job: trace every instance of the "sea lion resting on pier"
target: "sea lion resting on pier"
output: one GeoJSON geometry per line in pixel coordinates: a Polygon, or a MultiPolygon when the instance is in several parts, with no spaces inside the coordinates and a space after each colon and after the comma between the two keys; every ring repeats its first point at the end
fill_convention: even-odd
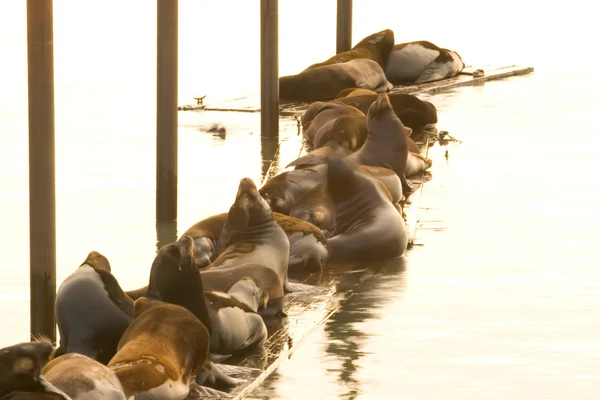
{"type": "Polygon", "coordinates": [[[324,62],[312,64],[307,70],[323,66],[346,62],[351,60],[360,59],[369,59],[375,61],[385,70],[390,52],[394,45],[395,40],[393,30],[387,29],[382,31],[371,34],[363,39],[350,50],[339,53],[333,56],[324,62]]]}
{"type": "Polygon", "coordinates": [[[285,291],[291,291],[289,285],[287,274],[289,259],[290,244],[286,234],[283,230],[274,220],[272,211],[268,204],[260,195],[254,182],[249,177],[240,180],[235,200],[228,213],[227,219],[217,242],[218,257],[205,269],[225,269],[243,264],[254,263],[265,265],[276,272],[285,291]]]}
{"type": "Polygon", "coordinates": [[[86,356],[76,353],[69,353],[52,360],[43,368],[42,372],[47,381],[55,387],[66,394],[73,400],[126,400],[122,385],[115,373],[102,364],[86,356]]]}
{"type": "Polygon", "coordinates": [[[92,251],[78,269],[66,278],[58,289],[55,306],[58,329],[60,334],[60,345],[56,352],[56,356],[74,352],[79,353],[105,364],[114,356],[120,339],[132,320],[133,314],[133,301],[124,293],[116,279],[111,273],[111,266],[106,257],[96,251],[92,251]]]}
{"type": "Polygon", "coordinates": [[[359,58],[345,62],[320,66],[305,70],[295,75],[279,77],[280,98],[285,100],[306,101],[333,100],[341,90],[349,88],[367,88],[379,93],[389,91],[393,86],[386,78],[382,67],[375,61],[364,58],[359,58]]]}
{"type": "Polygon", "coordinates": [[[208,359],[210,338],[208,330],[193,313],[181,306],[140,298],[134,304],[134,320],[121,339],[117,353],[107,366],[113,370],[121,382],[127,399],[139,396],[168,400],[183,399],[189,394],[190,386],[208,359]]]}
{"type": "Polygon", "coordinates": [[[366,120],[366,115],[361,111],[355,107],[335,101],[330,101],[321,106],[316,112],[307,129],[303,131],[305,139],[308,143],[312,144],[314,148],[319,148],[332,139],[341,146],[353,151],[359,148],[365,140],[367,131],[366,120]]]}
{"type": "Polygon", "coordinates": [[[46,380],[42,374],[42,369],[54,352],[54,348],[50,342],[46,340],[35,341],[37,342],[25,343],[21,343],[0,349],[0,398],[14,400],[29,400],[33,399],[46,400],[69,400],[69,397],[64,393],[56,388],[46,380]]]}
{"type": "MultiPolygon", "coordinates": [[[[289,267],[296,267],[312,269],[317,268],[321,270],[326,261],[327,255],[326,239],[321,232],[309,223],[278,213],[273,213],[274,220],[284,231],[288,237],[290,245],[289,267]]],[[[204,219],[190,227],[183,235],[190,235],[195,241],[195,250],[196,264],[198,268],[203,268],[210,264],[217,257],[216,244],[227,218],[228,213],[222,213],[204,219]]]]}
{"type": "Polygon", "coordinates": [[[459,73],[464,69],[465,65],[462,59],[458,53],[454,51],[441,48],[430,42],[426,41],[414,41],[395,45],[391,51],[385,67],[384,67],[387,78],[392,82],[407,84],[413,83],[417,84],[436,81],[453,77],[459,73]]]}
{"type": "Polygon", "coordinates": [[[266,308],[269,295],[262,291],[250,277],[244,277],[233,285],[226,293],[215,291],[206,291],[204,295],[210,314],[213,326],[210,349],[212,353],[229,354],[262,345],[267,340],[267,329],[261,316],[257,314],[259,308],[266,308]]]}
{"type": "Polygon", "coordinates": [[[370,261],[401,256],[405,252],[408,241],[408,233],[404,220],[398,210],[392,203],[383,185],[378,185],[377,181],[354,171],[349,164],[339,157],[333,154],[326,157],[327,169],[327,191],[335,207],[335,229],[329,241],[332,262],[370,261]]]}

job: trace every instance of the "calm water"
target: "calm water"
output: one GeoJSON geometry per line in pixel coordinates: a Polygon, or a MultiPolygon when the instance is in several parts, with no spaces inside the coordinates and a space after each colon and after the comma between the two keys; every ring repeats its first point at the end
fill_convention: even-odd
{"type": "MultiPolygon", "coordinates": [[[[504,1],[500,10],[476,1],[415,3],[355,0],[354,41],[377,30],[393,28],[397,42],[426,39],[459,51],[468,65],[511,63],[533,65],[535,74],[433,96],[440,118],[439,126],[463,141],[447,150],[437,147],[431,149],[433,179],[425,187],[420,214],[425,229],[418,231],[419,245],[409,252],[403,266],[390,265],[368,282],[253,395],[259,398],[359,398],[464,399],[597,398],[600,388],[600,330],[597,225],[600,221],[600,184],[597,176],[600,123],[596,117],[600,80],[595,76],[600,58],[591,49],[596,15],[581,1],[541,8],[521,1],[504,1]]],[[[74,270],[92,248],[107,255],[123,287],[130,289],[143,285],[156,248],[155,208],[155,3],[146,1],[102,2],[55,0],[55,35],[57,238],[58,283],[74,270]]],[[[0,190],[2,201],[0,212],[0,315],[4,329],[0,336],[0,347],[29,338],[27,92],[25,2],[15,1],[0,5],[0,190]]],[[[207,94],[207,103],[256,92],[259,85],[259,2],[180,0],[180,103],[190,103],[192,97],[207,94]]],[[[259,114],[180,113],[179,232],[202,218],[227,209],[243,176],[261,181],[259,114]],[[213,122],[224,122],[230,130],[225,142],[198,131],[213,122]]],[[[290,74],[331,55],[335,48],[335,1],[280,1],[280,74],[290,74]]],[[[283,159],[290,161],[298,150],[294,121],[282,121],[283,159]]]]}

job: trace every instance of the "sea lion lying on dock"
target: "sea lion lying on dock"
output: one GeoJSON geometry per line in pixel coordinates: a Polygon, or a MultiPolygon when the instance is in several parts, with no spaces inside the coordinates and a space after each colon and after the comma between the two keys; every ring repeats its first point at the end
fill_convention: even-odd
{"type": "Polygon", "coordinates": [[[356,59],[369,59],[375,61],[385,70],[390,52],[394,45],[395,40],[393,30],[387,29],[372,34],[364,38],[360,41],[350,50],[339,53],[333,56],[327,60],[322,62],[313,64],[307,68],[307,70],[323,66],[341,63],[356,59]]]}
{"type": "Polygon", "coordinates": [[[385,186],[379,186],[375,180],[352,170],[351,166],[342,159],[332,154],[327,157],[327,191],[335,206],[335,229],[332,236],[329,240],[332,261],[343,262],[369,261],[397,257],[403,255],[408,242],[408,232],[404,220],[385,192],[385,186]]]}
{"type": "Polygon", "coordinates": [[[341,90],[349,88],[363,88],[372,90],[378,93],[390,91],[393,86],[387,79],[381,66],[375,61],[364,58],[359,58],[344,62],[320,66],[304,70],[298,74],[280,77],[279,80],[280,100],[306,101],[333,100],[341,90]]]}
{"type": "Polygon", "coordinates": [[[183,400],[189,393],[190,385],[195,379],[208,358],[210,338],[208,330],[192,312],[181,306],[140,298],[134,304],[134,320],[121,339],[117,353],[107,366],[115,373],[121,382],[127,399],[137,397],[171,400],[183,400]]]}
{"type": "Polygon", "coordinates": [[[42,372],[47,381],[55,387],[66,394],[73,400],[126,400],[121,383],[113,371],[96,361],[86,356],[76,353],[69,353],[52,360],[43,368],[42,372]]]}
{"type": "Polygon", "coordinates": [[[437,81],[453,77],[460,73],[465,67],[463,60],[457,52],[439,47],[432,43],[427,41],[412,41],[414,42],[403,43],[395,45],[391,51],[385,67],[384,67],[387,78],[393,83],[404,84],[417,84],[437,81]]]}

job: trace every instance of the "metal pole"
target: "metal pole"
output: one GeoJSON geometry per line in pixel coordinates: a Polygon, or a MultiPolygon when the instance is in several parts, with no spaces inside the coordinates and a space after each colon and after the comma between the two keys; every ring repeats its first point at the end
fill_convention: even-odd
{"type": "Polygon", "coordinates": [[[279,136],[279,83],[278,60],[278,0],[261,0],[261,33],[260,37],[261,43],[261,136],[265,137],[276,138],[279,136]]]}
{"type": "Polygon", "coordinates": [[[28,96],[29,130],[29,170],[30,238],[30,329],[32,335],[43,335],[49,338],[52,342],[56,342],[55,315],[56,281],[56,252],[55,173],[54,102],[53,39],[53,0],[27,0],[27,7],[28,96]]]}
{"type": "Polygon", "coordinates": [[[340,53],[351,49],[352,45],[352,0],[337,0],[337,35],[336,52],[340,53]]]}
{"type": "Polygon", "coordinates": [[[177,109],[178,85],[178,0],[157,0],[157,173],[156,196],[156,215],[157,221],[173,221],[177,219],[177,186],[178,164],[178,145],[177,126],[178,122],[177,109]]]}

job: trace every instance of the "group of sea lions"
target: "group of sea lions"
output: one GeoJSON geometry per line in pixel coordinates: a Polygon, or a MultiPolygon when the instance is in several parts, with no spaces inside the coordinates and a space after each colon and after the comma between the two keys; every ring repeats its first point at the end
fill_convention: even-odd
{"type": "Polygon", "coordinates": [[[457,52],[439,47],[429,41],[418,41],[396,44],[393,31],[386,29],[366,37],[349,50],[339,53],[323,62],[314,64],[297,74],[279,78],[279,86],[280,98],[284,100],[305,101],[333,100],[343,89],[368,89],[378,93],[389,92],[395,84],[417,84],[436,81],[452,77],[460,73],[465,68],[465,64],[457,52]]]}
{"type": "MultiPolygon", "coordinates": [[[[148,286],[124,292],[113,273],[108,258],[95,251],[90,252],[84,262],[58,288],[56,303],[56,316],[60,339],[58,349],[44,339],[0,349],[0,399],[186,399],[192,385],[221,390],[238,385],[239,381],[228,376],[221,365],[213,362],[246,350],[261,348],[268,336],[265,319],[285,317],[284,294],[307,288],[289,280],[289,270],[309,272],[327,269],[327,264],[375,261],[403,256],[408,245],[408,234],[402,208],[414,187],[408,183],[421,180],[432,161],[421,156],[412,136],[417,132],[435,129],[437,114],[435,106],[412,95],[377,93],[369,88],[344,87],[328,102],[318,101],[310,105],[301,120],[303,135],[311,151],[289,164],[290,169],[270,178],[259,189],[249,177],[241,179],[233,203],[227,212],[205,218],[187,229],[178,240],[160,248],[150,268],[148,286]]],[[[377,65],[386,63],[389,53],[375,53],[373,46],[354,47],[350,54],[369,55],[377,65]]],[[[362,41],[368,43],[393,43],[392,31],[383,31],[362,41]]]]}

